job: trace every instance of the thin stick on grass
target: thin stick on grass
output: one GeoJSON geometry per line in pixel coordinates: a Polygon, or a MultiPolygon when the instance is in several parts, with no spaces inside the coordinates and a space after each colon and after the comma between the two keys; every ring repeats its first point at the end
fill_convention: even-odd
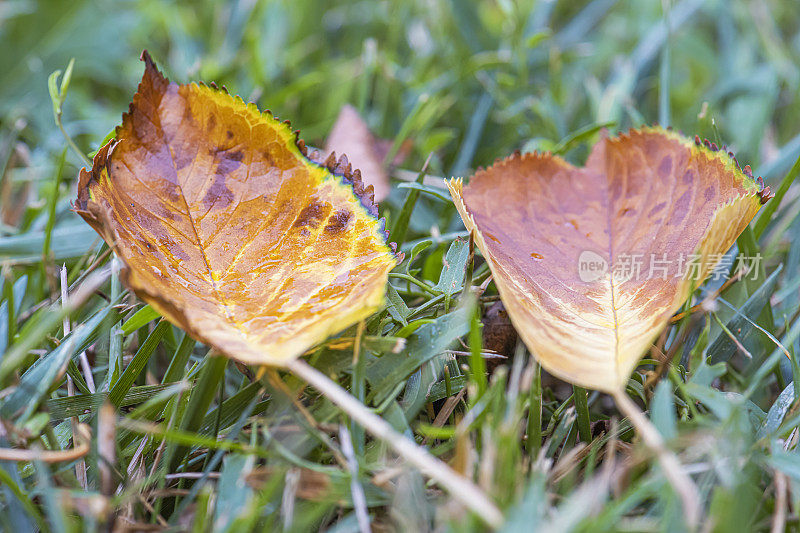
{"type": "Polygon", "coordinates": [[[343,453],[347,459],[350,478],[351,495],[360,533],[368,533],[372,532],[365,494],[363,487],[359,481],[359,467],[352,442],[352,438],[350,433],[345,425],[340,425],[339,430],[339,437],[343,453]]]}
{"type": "Polygon", "coordinates": [[[748,359],[753,359],[752,355],[737,338],[729,329],[720,319],[716,313],[711,313],[711,315],[717,324],[721,329],[731,340],[736,346],[739,351],[748,359]]]}
{"type": "Polygon", "coordinates": [[[91,430],[88,425],[81,423],[77,426],[74,441],[74,448],[66,450],[53,451],[34,449],[30,449],[0,448],[0,460],[6,461],[29,462],[40,461],[44,463],[50,463],[69,462],[83,457],[90,451],[91,443],[91,430]]]}
{"type": "Polygon", "coordinates": [[[781,472],[775,469],[774,474],[775,496],[775,508],[772,519],[771,526],[771,533],[779,533],[785,531],[787,512],[787,481],[786,476],[781,472]]]}
{"type": "Polygon", "coordinates": [[[287,363],[286,368],[298,377],[306,381],[356,421],[370,433],[390,446],[394,452],[417,468],[444,488],[456,499],[473,512],[493,528],[499,528],[503,522],[502,514],[496,505],[472,481],[457,473],[445,463],[431,455],[428,451],[397,431],[387,422],[373,412],[325,375],[300,358],[287,363]]]}
{"type": "MultiPolygon", "coordinates": [[[[65,265],[62,265],[60,272],[60,286],[62,307],[68,307],[69,303],[69,299],[67,277],[67,270],[65,265]]],[[[87,490],[88,486],[87,472],[85,461],[81,458],[76,462],[75,467],[76,478],[83,490],[87,490]]],[[[71,322],[68,314],[65,314],[63,320],[63,335],[65,339],[71,331],[71,322]]],[[[71,430],[74,438],[77,433],[80,422],[79,418],[76,416],[70,418],[71,430]]],[[[67,374],[66,379],[68,396],[74,396],[75,393],[73,379],[67,374]]],[[[81,353],[85,358],[85,351],[81,353]]],[[[64,366],[64,370],[66,370],[67,362],[64,366]]]]}
{"type": "Polygon", "coordinates": [[[701,518],[700,496],[697,487],[683,468],[675,454],[667,448],[661,435],[657,429],[627,394],[624,390],[620,390],[613,394],[614,399],[619,409],[630,421],[646,445],[654,452],[660,463],[664,474],[682,501],[686,522],[691,530],[696,530],[701,518]]]}

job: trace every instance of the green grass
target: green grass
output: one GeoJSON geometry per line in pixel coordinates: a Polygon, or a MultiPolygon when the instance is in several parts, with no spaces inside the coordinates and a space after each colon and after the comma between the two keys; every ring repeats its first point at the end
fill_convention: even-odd
{"type": "MultiPolygon", "coordinates": [[[[660,347],[671,361],[644,360],[627,387],[697,482],[707,522],[718,531],[800,529],[800,386],[797,354],[800,331],[800,222],[795,181],[800,165],[800,13],[791,2],[629,0],[464,2],[453,0],[330,2],[320,0],[214,3],[10,0],[0,4],[0,260],[0,459],[6,448],[69,451],[73,444],[71,416],[92,428],[89,452],[78,461],[0,461],[0,528],[10,531],[95,531],[135,524],[190,531],[355,530],[365,507],[374,529],[482,531],[484,524],[301,380],[284,372],[257,379],[253,369],[218,358],[146,309],[112,277],[110,256],[93,231],[69,210],[78,170],[119,121],[142,74],[138,54],[146,47],[172,79],[214,81],[292,121],[308,144],[320,146],[342,104],[355,104],[378,135],[413,147],[380,210],[407,260],[390,279],[389,307],[365,322],[357,363],[350,348],[319,347],[308,362],[351,391],[392,426],[475,480],[505,513],[507,531],[681,531],[681,504],[657,464],[607,396],[560,383],[542,372],[521,345],[487,375],[480,353],[481,315],[498,297],[492,283],[477,303],[463,291],[444,291],[452,278],[482,284],[490,274],[479,255],[470,265],[461,222],[452,204],[409,184],[428,160],[428,176],[464,175],[516,150],[553,150],[580,164],[603,127],[615,132],[657,121],[728,146],[781,194],[738,241],[742,252],[763,254],[762,276],[731,285],[710,313],[698,312],[670,327],[660,347]],[[64,71],[75,58],[68,88],[54,83],[63,129],[77,146],[71,150],[55,119],[47,81],[53,71],[64,71]],[[70,300],[62,303],[59,268],[66,263],[70,300]],[[748,351],[745,357],[725,329],[748,351]],[[770,336],[789,349],[789,359],[770,336]]],[[[695,292],[694,304],[715,287],[711,281],[695,292]]]]}

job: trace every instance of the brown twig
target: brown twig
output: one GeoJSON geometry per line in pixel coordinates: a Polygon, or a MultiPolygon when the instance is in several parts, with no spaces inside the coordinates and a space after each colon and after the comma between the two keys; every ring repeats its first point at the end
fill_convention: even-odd
{"type": "Polygon", "coordinates": [[[56,463],[73,461],[83,457],[90,451],[91,435],[91,429],[87,424],[80,423],[76,429],[74,436],[74,448],[67,450],[52,451],[33,449],[29,450],[10,448],[0,448],[0,460],[27,462],[40,461],[46,463],[56,463]]]}
{"type": "Polygon", "coordinates": [[[787,511],[787,483],[786,476],[781,472],[776,469],[774,472],[775,496],[775,510],[773,514],[771,528],[771,533],[781,533],[785,531],[787,511]]]}

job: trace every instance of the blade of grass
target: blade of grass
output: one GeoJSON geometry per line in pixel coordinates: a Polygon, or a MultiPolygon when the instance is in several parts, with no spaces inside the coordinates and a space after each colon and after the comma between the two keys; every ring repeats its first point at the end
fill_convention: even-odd
{"type": "Polygon", "coordinates": [[[162,380],[162,384],[177,381],[183,378],[186,371],[186,365],[197,342],[190,336],[185,333],[173,356],[162,380]]]}
{"type": "MultiPolygon", "coordinates": [[[[360,402],[364,403],[366,398],[366,381],[365,370],[366,358],[362,353],[362,338],[364,330],[364,321],[358,323],[353,349],[353,354],[351,386],[352,393],[360,402]]],[[[359,456],[363,456],[365,443],[363,428],[353,423],[351,427],[352,437],[356,452],[359,456]]]]}
{"type": "Polygon", "coordinates": [[[54,119],[56,124],[63,135],[68,145],[84,164],[91,169],[92,163],[81,150],[77,146],[74,141],[64,128],[62,121],[62,107],[65,101],[69,86],[75,61],[73,57],[67,66],[59,88],[57,90],[57,84],[61,71],[57,70],[52,73],[48,79],[48,83],[53,109],[54,119]]]}
{"type": "Polygon", "coordinates": [[[145,305],[124,322],[121,327],[123,334],[127,336],[148,323],[160,317],[161,315],[149,305],[145,305]]]}
{"type": "Polygon", "coordinates": [[[527,431],[526,449],[529,455],[533,458],[537,457],[541,447],[542,437],[542,398],[541,367],[535,359],[531,355],[530,362],[533,376],[529,392],[528,410],[527,431]]]}
{"type": "Polygon", "coordinates": [[[587,393],[586,389],[577,386],[573,386],[573,400],[576,411],[579,435],[582,441],[589,444],[592,440],[589,410],[588,411],[587,393]]]}
{"type": "MultiPolygon", "coordinates": [[[[405,201],[400,211],[395,218],[390,233],[390,237],[396,244],[399,250],[405,240],[406,233],[408,228],[412,212],[421,193],[419,190],[413,189],[409,191],[405,201]]],[[[432,155],[431,153],[426,160],[417,176],[415,183],[422,185],[426,171],[432,155]]]]}
{"type": "Polygon", "coordinates": [[[16,310],[13,304],[15,300],[15,289],[10,266],[6,266],[2,269],[3,283],[3,298],[8,304],[6,311],[6,332],[8,342],[11,342],[14,338],[17,332],[16,310]]]}
{"type": "MultiPolygon", "coordinates": [[[[196,383],[190,394],[188,404],[185,410],[179,426],[181,432],[194,432],[199,428],[215,396],[216,389],[223,378],[228,359],[211,351],[206,358],[196,383]]],[[[167,452],[167,463],[169,472],[174,472],[182,462],[189,450],[185,445],[177,448],[170,448],[167,452]]]]}
{"type": "Polygon", "coordinates": [[[670,126],[670,73],[672,30],[670,15],[670,0],[662,0],[662,7],[667,34],[664,45],[661,51],[659,78],[659,124],[665,128],[670,126]]]}
{"type": "MultiPolygon", "coordinates": [[[[111,327],[110,336],[108,358],[108,370],[106,378],[106,389],[111,389],[115,384],[122,371],[122,345],[123,333],[121,329],[121,323],[118,322],[111,327]]],[[[119,276],[120,265],[118,260],[115,256],[112,260],[111,275],[111,299],[116,302],[122,291],[121,282],[119,276]]]]}
{"type": "Polygon", "coordinates": [[[800,157],[798,157],[791,168],[784,177],[775,193],[774,197],[764,205],[753,227],[753,233],[756,240],[760,238],[768,226],[773,216],[779,207],[783,198],[800,173],[800,157]]]}
{"type": "Polygon", "coordinates": [[[66,159],[67,149],[65,148],[62,152],[57,162],[52,184],[52,188],[47,199],[47,221],[44,233],[44,241],[42,247],[42,257],[41,266],[42,279],[46,280],[50,280],[47,269],[51,262],[51,249],[52,233],[55,225],[56,217],[56,208],[58,203],[60,182],[62,178],[66,159]]]}
{"type": "Polygon", "coordinates": [[[459,176],[468,171],[471,165],[483,132],[486,121],[493,104],[493,97],[488,93],[483,93],[479,99],[470,120],[469,125],[458,153],[450,171],[450,176],[459,176]]]}
{"type": "MultiPolygon", "coordinates": [[[[106,393],[92,393],[52,399],[47,400],[45,404],[52,420],[60,420],[84,414],[98,409],[103,403],[106,393]]],[[[118,407],[130,407],[145,402],[165,390],[169,389],[175,384],[162,384],[160,385],[148,385],[133,387],[128,391],[120,403],[118,407]]]]}
{"type": "Polygon", "coordinates": [[[163,319],[153,330],[148,336],[139,348],[135,355],[111,389],[108,395],[109,402],[116,407],[119,407],[122,401],[132,386],[139,375],[146,367],[149,359],[162,339],[167,329],[171,327],[170,323],[163,319]]]}
{"type": "Polygon", "coordinates": [[[488,385],[488,380],[486,372],[486,365],[482,353],[483,343],[482,339],[481,306],[477,305],[473,311],[471,319],[468,340],[470,351],[470,381],[474,384],[476,392],[474,396],[469,399],[472,405],[480,399],[487,389],[488,385]]]}

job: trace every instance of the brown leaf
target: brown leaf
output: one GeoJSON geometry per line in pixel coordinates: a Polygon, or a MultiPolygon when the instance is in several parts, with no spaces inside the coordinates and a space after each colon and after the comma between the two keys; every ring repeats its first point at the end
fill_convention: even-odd
{"type": "Polygon", "coordinates": [[[659,128],[648,128],[596,143],[584,168],[577,168],[551,154],[516,154],[473,176],[467,187],[458,179],[449,181],[450,190],[463,220],[489,264],[502,299],[516,329],[546,370],[572,383],[609,392],[620,391],[645,350],[696,286],[701,283],[756,214],[765,195],[752,178],[741,171],[729,155],[659,128]]]}
{"type": "Polygon", "coordinates": [[[299,355],[323,339],[372,314],[382,305],[388,272],[396,263],[371,196],[345,158],[319,165],[307,159],[305,147],[287,125],[213,86],[172,84],[158,70],[145,51],[146,69],[139,89],[114,139],[98,151],[91,171],[81,170],[76,211],[100,233],[126,265],[121,279],[145,301],[196,338],[233,357],[249,363],[280,364],[299,355]]]}
{"type": "Polygon", "coordinates": [[[391,142],[378,139],[374,136],[356,109],[349,104],[342,107],[326,142],[325,151],[327,155],[335,152],[346,154],[354,168],[360,169],[364,183],[373,186],[376,201],[381,201],[387,197],[390,191],[390,185],[389,176],[383,162],[388,152],[391,142]]]}

